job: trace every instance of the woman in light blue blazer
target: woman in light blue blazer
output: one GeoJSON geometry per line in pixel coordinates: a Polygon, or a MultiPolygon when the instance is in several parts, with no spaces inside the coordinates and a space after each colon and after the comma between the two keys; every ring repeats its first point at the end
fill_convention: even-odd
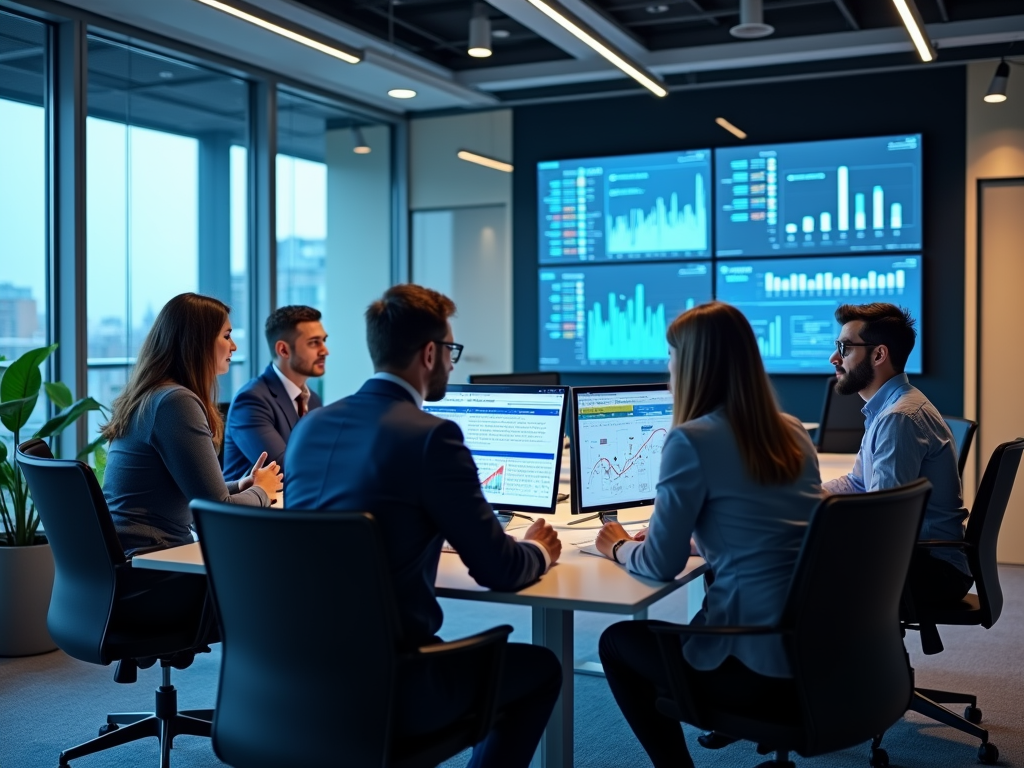
{"type": "MultiPolygon", "coordinates": [[[[795,418],[780,412],[751,328],[744,316],[731,305],[714,301],[686,311],[668,329],[670,388],[673,394],[673,426],[664,443],[654,514],[645,536],[632,539],[618,523],[607,523],[598,535],[597,548],[635,574],[666,581],[681,573],[691,553],[691,536],[714,573],[704,608],[693,621],[713,625],[771,625],[779,619],[806,527],[822,496],[816,452],[806,431],[795,418]]],[[[668,695],[668,682],[650,621],[613,624],[600,638],[600,655],[613,696],[655,766],[692,766],[680,723],[657,712],[656,698],[668,695]]],[[[736,638],[694,637],[679,645],[695,701],[745,701],[755,710],[766,702],[784,703],[791,695],[787,679],[793,676],[779,638],[769,636],[736,638]]]]}

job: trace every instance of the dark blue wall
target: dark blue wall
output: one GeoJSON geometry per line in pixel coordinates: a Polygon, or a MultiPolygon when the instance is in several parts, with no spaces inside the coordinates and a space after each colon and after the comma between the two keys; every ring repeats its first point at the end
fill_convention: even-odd
{"type": "MultiPolygon", "coordinates": [[[[750,144],[910,133],[923,133],[925,218],[923,340],[925,374],[913,378],[941,412],[954,415],[963,412],[963,353],[966,125],[966,68],[951,67],[672,93],[664,99],[643,95],[517,108],[514,112],[514,156],[517,169],[513,183],[514,370],[536,370],[538,357],[537,232],[536,162],[547,160],[735,145],[741,143],[712,122],[722,115],[748,132],[750,144]]],[[[818,420],[825,385],[820,377],[773,376],[783,407],[805,420],[818,420]]],[[[569,384],[651,380],[651,376],[600,376],[569,373],[562,378],[569,384]]]]}

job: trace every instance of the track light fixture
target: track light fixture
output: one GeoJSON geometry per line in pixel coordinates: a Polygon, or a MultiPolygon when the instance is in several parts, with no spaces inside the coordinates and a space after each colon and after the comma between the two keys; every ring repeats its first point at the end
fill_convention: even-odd
{"type": "Polygon", "coordinates": [[[740,23],[732,27],[729,31],[732,36],[743,39],[755,39],[765,37],[774,33],[774,26],[764,23],[763,16],[763,0],[740,0],[740,23]]]}
{"type": "Polygon", "coordinates": [[[747,139],[747,134],[729,121],[723,117],[717,117],[714,122],[725,130],[742,140],[747,139]]]}
{"type": "Polygon", "coordinates": [[[922,61],[929,62],[935,59],[936,55],[935,50],[927,36],[922,18],[914,0],[893,0],[899,14],[922,61]]]}
{"type": "Polygon", "coordinates": [[[997,67],[983,101],[990,103],[999,103],[1007,100],[1007,91],[1009,71],[1009,63],[1003,58],[997,67]]]}
{"type": "Polygon", "coordinates": [[[491,25],[485,3],[474,3],[472,16],[470,21],[469,32],[468,55],[477,58],[484,58],[492,56],[491,25]]]}
{"type": "Polygon", "coordinates": [[[353,152],[357,154],[369,154],[372,150],[368,143],[367,143],[359,126],[353,126],[352,130],[353,140],[353,152]]]}
{"type": "Polygon", "coordinates": [[[219,0],[196,0],[201,3],[291,40],[351,64],[358,64],[363,59],[363,52],[357,49],[347,47],[331,39],[312,30],[301,27],[240,0],[231,0],[230,4],[219,0]]]}
{"type": "Polygon", "coordinates": [[[457,152],[457,157],[462,160],[497,170],[510,173],[514,170],[513,165],[487,156],[465,150],[461,150],[457,152]]]}

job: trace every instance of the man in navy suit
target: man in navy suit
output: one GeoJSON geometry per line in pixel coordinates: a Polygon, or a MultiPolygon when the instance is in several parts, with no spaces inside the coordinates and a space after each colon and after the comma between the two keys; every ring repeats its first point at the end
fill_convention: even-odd
{"type": "MultiPolygon", "coordinates": [[[[367,339],[376,374],[353,395],[309,414],[297,427],[288,446],[285,496],[291,509],[355,510],[372,512],[381,533],[395,590],[404,645],[410,648],[438,641],[443,617],[434,588],[443,539],[451,543],[478,583],[493,590],[516,590],[539,578],[558,558],[562,547],[554,530],[542,519],[531,525],[520,543],[504,533],[481,489],[477,470],[458,425],[420,410],[423,402],[440,400],[463,346],[454,342],[449,319],[456,305],[440,293],[414,285],[394,286],[366,310],[367,339]]],[[[552,653],[543,647],[509,643],[498,692],[499,715],[492,731],[474,748],[470,766],[528,766],[560,691],[560,664],[552,653]]],[[[469,711],[478,672],[470,665],[454,666],[428,658],[402,676],[395,738],[415,737],[444,727],[469,711]]],[[[345,557],[344,542],[339,542],[339,557],[345,557]]]]}
{"type": "Polygon", "coordinates": [[[325,368],[325,358],[329,354],[326,344],[327,335],[320,321],[321,313],[312,307],[293,305],[279,308],[268,317],[265,326],[265,334],[274,359],[261,375],[244,384],[236,394],[230,407],[225,428],[223,463],[223,475],[228,481],[245,477],[264,450],[267,454],[267,462],[276,461],[283,470],[286,445],[300,417],[322,405],[320,397],[308,388],[308,378],[323,376],[325,368]]]}

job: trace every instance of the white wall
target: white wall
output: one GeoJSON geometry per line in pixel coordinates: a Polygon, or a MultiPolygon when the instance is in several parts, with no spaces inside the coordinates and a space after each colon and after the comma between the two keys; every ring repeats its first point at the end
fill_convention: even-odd
{"type": "Polygon", "coordinates": [[[368,305],[391,285],[391,212],[392,208],[390,130],[386,125],[363,128],[364,136],[372,148],[370,155],[353,154],[351,132],[347,129],[327,131],[326,140],[326,160],[328,167],[328,226],[326,246],[327,301],[323,313],[323,322],[329,336],[328,346],[331,351],[324,380],[325,402],[331,402],[355,392],[374,371],[366,345],[363,313],[368,305]]]}
{"type": "MultiPolygon", "coordinates": [[[[1011,66],[1007,101],[999,104],[987,104],[983,100],[998,61],[968,64],[967,113],[965,264],[965,302],[964,415],[977,420],[978,379],[978,233],[978,180],[1024,177],[1024,67],[1011,66]]],[[[1003,528],[1000,544],[1000,559],[1007,562],[1024,562],[1024,521],[1016,528],[1009,518],[1003,528]]],[[[966,503],[970,505],[980,475],[974,471],[975,462],[969,462],[964,479],[966,503]]],[[[1020,326],[1019,322],[1009,322],[1006,327],[1007,334],[1018,335],[1020,326]]],[[[1007,306],[1007,319],[1013,318],[1016,312],[1007,306]]],[[[1024,473],[1018,479],[1018,489],[1024,485],[1024,473]]],[[[982,451],[980,440],[971,451],[982,451]]],[[[989,456],[981,455],[983,467],[989,456]]],[[[986,424],[980,424],[980,430],[985,431],[986,424]]]]}

